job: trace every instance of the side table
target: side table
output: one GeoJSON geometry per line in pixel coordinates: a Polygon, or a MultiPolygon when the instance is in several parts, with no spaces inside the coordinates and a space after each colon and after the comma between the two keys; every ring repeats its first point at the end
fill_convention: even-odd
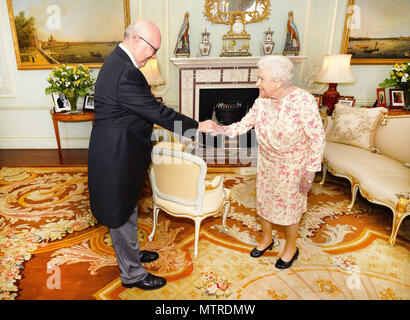
{"type": "Polygon", "coordinates": [[[63,161],[61,145],[59,132],[58,121],[67,122],[75,122],[92,121],[93,125],[94,123],[94,112],[81,111],[81,113],[77,113],[63,112],[57,113],[53,110],[50,110],[50,113],[53,123],[58,148],[60,165],[63,161]]]}
{"type": "Polygon", "coordinates": [[[410,110],[394,109],[388,109],[388,115],[391,116],[395,116],[410,115],[410,110]]]}

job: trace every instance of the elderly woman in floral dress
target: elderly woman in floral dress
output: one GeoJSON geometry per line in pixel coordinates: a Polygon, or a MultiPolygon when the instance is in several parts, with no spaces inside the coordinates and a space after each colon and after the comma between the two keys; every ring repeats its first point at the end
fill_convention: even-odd
{"type": "Polygon", "coordinates": [[[289,268],[297,258],[299,250],[296,246],[300,219],[307,208],[307,194],[311,189],[316,172],[320,171],[325,142],[325,135],[317,104],[313,96],[305,90],[292,85],[294,73],[294,64],[285,56],[268,56],[262,58],[258,63],[258,80],[256,84],[261,94],[250,110],[239,122],[226,126],[219,127],[217,132],[225,134],[231,137],[242,134],[255,127],[259,147],[258,152],[257,179],[257,211],[261,219],[263,237],[260,243],[251,251],[251,256],[256,258],[262,256],[265,251],[273,248],[272,231],[272,224],[285,226],[285,233],[286,243],[280,257],[274,266],[281,269],[289,268]]]}

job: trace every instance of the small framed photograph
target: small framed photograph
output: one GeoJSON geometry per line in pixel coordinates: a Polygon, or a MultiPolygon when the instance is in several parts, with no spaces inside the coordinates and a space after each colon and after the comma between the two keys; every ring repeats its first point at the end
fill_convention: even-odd
{"type": "Polygon", "coordinates": [[[320,109],[322,104],[322,95],[320,94],[312,94],[314,97],[317,103],[318,108],[320,109]]]}
{"type": "Polygon", "coordinates": [[[387,106],[386,101],[386,95],[385,88],[377,88],[377,107],[385,107],[387,106]]]}
{"type": "Polygon", "coordinates": [[[390,108],[393,109],[402,109],[405,105],[405,101],[404,90],[398,89],[389,89],[390,101],[390,108]]]}
{"type": "Polygon", "coordinates": [[[62,94],[57,93],[53,93],[52,96],[53,101],[54,105],[53,107],[55,112],[59,112],[70,111],[71,109],[70,103],[68,99],[62,94]]]}
{"type": "Polygon", "coordinates": [[[337,99],[337,103],[340,104],[342,104],[346,106],[353,107],[354,107],[355,103],[355,100],[353,96],[341,96],[337,99]]]}
{"type": "Polygon", "coordinates": [[[88,95],[84,97],[83,110],[84,111],[94,111],[94,96],[92,95],[88,95]]]}

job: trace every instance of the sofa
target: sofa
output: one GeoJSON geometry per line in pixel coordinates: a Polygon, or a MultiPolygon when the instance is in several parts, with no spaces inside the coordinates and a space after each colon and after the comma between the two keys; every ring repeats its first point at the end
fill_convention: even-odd
{"type": "Polygon", "coordinates": [[[395,244],[397,234],[402,222],[410,213],[410,115],[398,116],[388,116],[386,108],[353,108],[337,104],[331,117],[325,117],[326,144],[323,159],[321,186],[325,182],[327,170],[336,176],[348,179],[351,185],[351,201],[347,210],[351,210],[354,204],[358,190],[368,201],[390,208],[393,214],[392,230],[389,240],[390,245],[395,244]]]}

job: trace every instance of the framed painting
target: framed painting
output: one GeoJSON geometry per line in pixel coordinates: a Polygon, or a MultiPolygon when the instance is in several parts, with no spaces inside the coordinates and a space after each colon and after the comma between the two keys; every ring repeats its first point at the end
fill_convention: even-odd
{"type": "Polygon", "coordinates": [[[354,107],[356,100],[353,96],[339,96],[336,103],[346,105],[344,106],[354,107]]]}
{"type": "Polygon", "coordinates": [[[83,107],[83,111],[94,111],[94,96],[90,95],[88,95],[84,97],[83,107]]]}
{"type": "Polygon", "coordinates": [[[386,100],[386,92],[385,88],[378,88],[376,89],[377,95],[377,107],[387,107],[386,100]]]}
{"type": "Polygon", "coordinates": [[[405,101],[404,90],[398,89],[389,89],[390,103],[390,108],[393,109],[402,109],[405,105],[405,101]]]}
{"type": "Polygon", "coordinates": [[[84,64],[91,68],[99,68],[112,50],[122,41],[124,32],[130,23],[129,0],[25,0],[7,0],[9,17],[14,47],[18,69],[51,69],[59,64],[84,64]]]}
{"type": "Polygon", "coordinates": [[[58,113],[59,112],[69,111],[71,110],[71,106],[69,100],[62,94],[57,93],[53,93],[52,96],[53,101],[54,105],[53,104],[54,111],[58,113]]]}
{"type": "Polygon", "coordinates": [[[398,61],[405,62],[410,62],[410,20],[410,1],[406,0],[381,0],[376,2],[373,0],[349,0],[346,13],[345,23],[341,49],[341,54],[352,54],[351,64],[393,64],[398,61]]]}

